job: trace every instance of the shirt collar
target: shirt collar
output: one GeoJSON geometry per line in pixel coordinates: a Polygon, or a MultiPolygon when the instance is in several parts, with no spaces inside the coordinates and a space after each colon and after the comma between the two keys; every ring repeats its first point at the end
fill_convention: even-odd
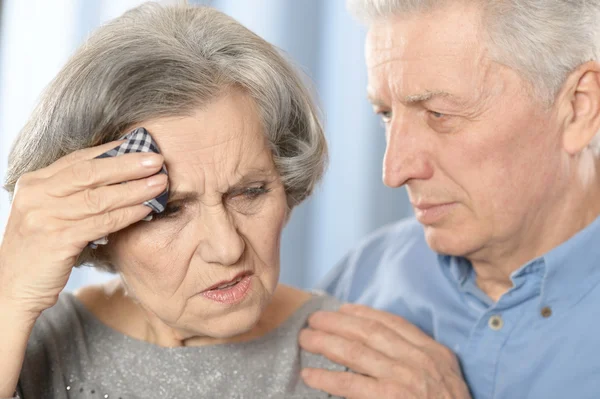
{"type": "MultiPolygon", "coordinates": [[[[534,276],[543,278],[540,293],[540,301],[549,304],[555,303],[559,301],[573,303],[577,301],[600,281],[600,216],[589,225],[569,239],[542,256],[531,261],[512,273],[511,278],[515,287],[523,284],[524,280],[534,276]]],[[[462,291],[468,286],[472,270],[470,263],[464,258],[445,255],[439,255],[438,260],[448,274],[450,278],[456,282],[462,291]]]]}
{"type": "Polygon", "coordinates": [[[543,256],[546,270],[541,293],[543,300],[549,302],[560,300],[577,301],[600,281],[600,216],[596,220],[568,240],[553,249],[543,256]]]}

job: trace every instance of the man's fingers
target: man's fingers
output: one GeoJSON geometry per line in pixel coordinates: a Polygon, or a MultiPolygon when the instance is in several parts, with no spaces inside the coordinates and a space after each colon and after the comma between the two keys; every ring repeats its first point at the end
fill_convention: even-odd
{"type": "Polygon", "coordinates": [[[393,381],[377,380],[371,377],[347,372],[340,372],[321,369],[305,368],[302,372],[302,376],[305,383],[312,388],[323,391],[335,396],[343,397],[349,399],[369,399],[373,398],[384,399],[400,398],[405,399],[417,398],[414,394],[407,389],[402,389],[400,385],[393,382],[393,381]]]}
{"type": "Polygon", "coordinates": [[[161,155],[153,153],[131,153],[121,156],[87,160],[71,165],[63,169],[54,175],[47,179],[47,193],[55,197],[63,197],[87,189],[139,179],[152,175],[158,172],[162,166],[164,159],[161,155]]]}
{"type": "Polygon", "coordinates": [[[395,353],[397,358],[401,357],[415,359],[423,358],[422,354],[427,353],[426,358],[434,357],[441,360],[446,364],[450,366],[455,372],[460,373],[460,367],[455,353],[451,350],[433,339],[423,332],[416,326],[403,318],[389,313],[371,308],[366,306],[353,304],[345,304],[338,310],[342,313],[356,316],[378,322],[401,335],[407,341],[415,345],[416,351],[407,351],[400,353],[396,349],[395,353]],[[422,347],[423,351],[418,350],[422,347]]]}
{"type": "Polygon", "coordinates": [[[299,335],[299,342],[301,347],[310,352],[323,355],[333,362],[346,366],[359,373],[377,377],[387,377],[394,368],[392,359],[360,342],[320,331],[308,329],[303,329],[299,335]]]}
{"type": "Polygon", "coordinates": [[[414,344],[404,339],[403,335],[377,320],[364,318],[349,314],[338,312],[329,312],[321,311],[313,314],[309,319],[309,326],[314,329],[322,331],[331,334],[341,336],[353,341],[357,341],[379,352],[383,353],[392,358],[399,358],[407,353],[414,352],[414,344]]]}
{"type": "Polygon", "coordinates": [[[354,304],[345,304],[340,307],[339,312],[350,315],[379,322],[383,325],[401,335],[408,341],[419,346],[426,346],[435,341],[413,324],[403,318],[384,311],[377,310],[366,306],[354,304]]]}

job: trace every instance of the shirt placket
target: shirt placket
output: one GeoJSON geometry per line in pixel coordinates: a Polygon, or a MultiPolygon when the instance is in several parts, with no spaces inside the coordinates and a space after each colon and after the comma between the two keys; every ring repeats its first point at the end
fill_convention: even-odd
{"type": "Polygon", "coordinates": [[[465,298],[471,309],[480,315],[471,331],[467,344],[461,351],[461,359],[467,375],[468,382],[472,389],[474,398],[493,398],[496,386],[499,382],[497,378],[498,365],[501,360],[502,350],[517,324],[521,319],[528,302],[534,297],[539,296],[539,290],[541,277],[539,273],[533,273],[522,280],[496,303],[492,301],[476,286],[474,279],[464,286],[465,298]]]}

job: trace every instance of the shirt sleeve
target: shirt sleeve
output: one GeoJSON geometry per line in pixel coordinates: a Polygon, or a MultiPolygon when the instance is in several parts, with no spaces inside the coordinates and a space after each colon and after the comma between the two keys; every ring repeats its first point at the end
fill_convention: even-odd
{"type": "Polygon", "coordinates": [[[437,264],[437,256],[426,244],[422,227],[414,219],[408,219],[382,227],[368,236],[344,257],[325,277],[316,287],[343,302],[358,303],[377,308],[391,310],[401,315],[409,315],[408,307],[403,305],[407,299],[406,295],[414,292],[414,286],[425,278],[426,268],[420,265],[427,264],[437,264]]]}
{"type": "Polygon", "coordinates": [[[354,249],[345,255],[342,259],[325,277],[316,288],[322,290],[344,302],[356,302],[364,294],[364,290],[372,281],[374,277],[373,272],[381,264],[381,258],[386,251],[387,245],[386,243],[387,229],[382,229],[367,237],[354,249]]]}
{"type": "Polygon", "coordinates": [[[317,289],[322,290],[344,302],[350,302],[351,300],[350,296],[351,292],[353,276],[356,265],[356,262],[353,262],[353,253],[351,252],[346,255],[325,277],[317,286],[317,289]]]}

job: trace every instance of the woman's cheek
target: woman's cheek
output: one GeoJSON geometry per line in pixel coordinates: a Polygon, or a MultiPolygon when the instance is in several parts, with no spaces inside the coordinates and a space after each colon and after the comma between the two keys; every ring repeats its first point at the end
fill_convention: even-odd
{"type": "Polygon", "coordinates": [[[128,277],[129,284],[150,288],[158,293],[169,294],[180,285],[187,271],[186,251],[179,244],[184,244],[183,240],[175,238],[158,229],[141,229],[132,233],[124,240],[120,241],[118,250],[121,273],[128,277]]]}

